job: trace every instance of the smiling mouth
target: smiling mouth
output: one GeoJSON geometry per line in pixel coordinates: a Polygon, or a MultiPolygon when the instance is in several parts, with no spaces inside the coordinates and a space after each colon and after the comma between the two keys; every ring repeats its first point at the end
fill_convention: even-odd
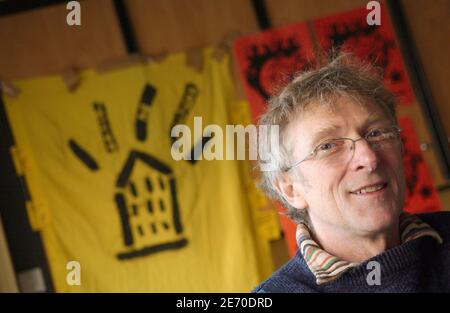
{"type": "Polygon", "coordinates": [[[381,191],[385,189],[387,189],[386,188],[388,184],[386,183],[382,183],[378,184],[362,188],[353,192],[350,192],[351,194],[358,195],[373,194],[381,191]]]}

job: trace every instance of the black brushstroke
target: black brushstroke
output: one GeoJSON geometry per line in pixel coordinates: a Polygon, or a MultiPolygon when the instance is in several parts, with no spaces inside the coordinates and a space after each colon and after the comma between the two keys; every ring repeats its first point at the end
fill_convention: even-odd
{"type": "Polygon", "coordinates": [[[159,185],[160,185],[160,189],[163,190],[165,189],[165,186],[162,178],[160,177],[158,177],[159,185]]]}
{"type": "Polygon", "coordinates": [[[175,180],[174,178],[171,178],[169,182],[170,186],[172,202],[173,212],[173,222],[175,229],[176,233],[178,234],[182,232],[182,227],[180,217],[178,204],[177,199],[177,193],[176,189],[175,180]]]}
{"type": "Polygon", "coordinates": [[[151,223],[150,226],[153,234],[156,234],[157,232],[156,226],[155,223],[151,223]]]}
{"type": "Polygon", "coordinates": [[[246,70],[245,75],[248,83],[264,100],[268,100],[270,91],[264,89],[261,80],[261,75],[264,65],[269,61],[275,59],[288,58],[298,54],[298,59],[297,61],[300,68],[293,68],[292,72],[300,71],[306,69],[310,64],[304,57],[300,55],[301,49],[301,45],[292,37],[285,42],[279,40],[270,45],[265,44],[261,46],[253,45],[250,48],[250,52],[246,55],[249,62],[249,66],[246,70]]]}
{"type": "Polygon", "coordinates": [[[428,186],[422,186],[421,191],[420,189],[420,193],[423,198],[427,198],[431,197],[432,193],[432,191],[430,187],[428,186]]]}
{"type": "Polygon", "coordinates": [[[161,198],[159,201],[159,204],[161,212],[164,212],[165,210],[164,204],[161,198]]]}
{"type": "Polygon", "coordinates": [[[376,32],[378,26],[374,25],[369,25],[360,21],[355,21],[353,25],[349,25],[345,24],[341,26],[345,30],[341,31],[339,29],[339,25],[334,23],[331,27],[331,32],[329,36],[329,39],[334,47],[338,49],[347,41],[352,38],[363,36],[366,37],[376,32]]]}
{"type": "Polygon", "coordinates": [[[164,174],[171,174],[172,170],[165,164],[151,156],[145,153],[139,152],[135,150],[132,150],[129,155],[127,160],[121,172],[118,177],[116,184],[117,187],[121,187],[123,188],[126,184],[131,174],[134,165],[137,160],[141,160],[142,161],[151,167],[164,174]]]}
{"type": "Polygon", "coordinates": [[[135,197],[139,196],[138,195],[136,187],[134,183],[130,181],[129,185],[130,187],[131,194],[135,197]]]}
{"type": "Polygon", "coordinates": [[[161,252],[165,250],[172,250],[179,249],[185,247],[188,243],[187,239],[183,239],[175,241],[144,248],[139,250],[134,250],[130,252],[121,253],[117,254],[117,258],[120,260],[125,260],[134,258],[139,257],[147,256],[153,254],[157,252],[161,252]]]}
{"type": "Polygon", "coordinates": [[[152,182],[151,184],[151,180],[148,176],[147,178],[146,176],[145,181],[147,189],[150,193],[153,191],[152,182]]]}
{"type": "Polygon", "coordinates": [[[131,206],[132,208],[132,212],[134,216],[137,216],[138,214],[138,206],[136,204],[132,204],[131,206]]]}
{"type": "Polygon", "coordinates": [[[144,236],[144,232],[142,227],[143,226],[139,225],[137,226],[138,232],[141,237],[144,236]]]}
{"type": "Polygon", "coordinates": [[[105,104],[98,102],[92,103],[97,116],[97,121],[99,125],[102,139],[106,150],[109,153],[115,152],[119,150],[119,146],[112,130],[112,129],[105,104]]]}
{"type": "Polygon", "coordinates": [[[137,109],[136,116],[135,126],[136,138],[140,141],[145,141],[148,135],[147,124],[148,126],[148,109],[152,106],[156,93],[156,88],[146,83],[137,109]]]}
{"type": "Polygon", "coordinates": [[[70,148],[75,155],[76,156],[77,156],[79,160],[83,162],[83,164],[87,166],[90,170],[95,171],[99,169],[98,163],[97,163],[93,157],[91,157],[89,153],[85,150],[78,144],[77,144],[75,140],[71,139],[70,139],[68,143],[70,148]]]}
{"type": "MultiPolygon", "coordinates": [[[[165,187],[162,177],[158,177],[159,184],[163,183],[161,187],[166,189],[170,188],[172,215],[173,226],[176,234],[182,233],[182,227],[180,217],[179,206],[177,200],[176,186],[172,171],[170,167],[153,157],[145,153],[134,150],[131,150],[122,170],[119,174],[116,183],[116,187],[123,188],[129,184],[132,173],[137,161],[142,161],[151,168],[169,177],[169,183],[165,187]]],[[[147,255],[169,249],[177,249],[187,245],[187,239],[182,239],[177,241],[147,246],[142,249],[129,252],[122,252],[117,255],[118,259],[123,260],[147,255]]],[[[126,210],[125,197],[120,192],[116,196],[116,201],[121,215],[122,227],[124,235],[124,241],[130,245],[132,244],[133,240],[129,218],[126,210]]],[[[156,213],[151,199],[147,199],[146,207],[150,214],[156,213]]],[[[162,199],[159,199],[159,206],[161,211],[164,212],[168,209],[166,204],[163,203],[162,199]]],[[[155,221],[150,226],[154,235],[158,235],[158,229],[155,221]]],[[[153,190],[149,177],[145,178],[147,189],[153,190]]],[[[138,214],[136,205],[131,205],[134,216],[138,214]]],[[[138,236],[141,235],[146,231],[142,228],[137,227],[138,236]]],[[[162,225],[166,230],[169,229],[169,225],[162,225]]]]}
{"type": "Polygon", "coordinates": [[[122,227],[122,232],[125,246],[129,246],[133,244],[134,241],[130,226],[128,212],[127,213],[126,202],[123,194],[117,193],[115,196],[115,201],[118,209],[122,227]]]}
{"type": "Polygon", "coordinates": [[[152,202],[151,200],[147,200],[147,209],[150,214],[153,214],[153,207],[152,202]]]}
{"type": "Polygon", "coordinates": [[[195,84],[191,83],[187,83],[185,87],[184,92],[181,99],[177,109],[174,115],[169,131],[169,136],[173,144],[176,138],[171,137],[171,132],[174,126],[185,123],[187,117],[190,112],[195,104],[199,93],[199,89],[195,84]]]}

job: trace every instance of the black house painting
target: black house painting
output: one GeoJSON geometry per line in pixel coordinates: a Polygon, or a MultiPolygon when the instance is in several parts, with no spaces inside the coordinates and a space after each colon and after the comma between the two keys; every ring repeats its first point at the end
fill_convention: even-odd
{"type": "Polygon", "coordinates": [[[143,256],[170,249],[177,249],[187,245],[187,241],[183,236],[178,204],[177,200],[175,178],[170,167],[146,153],[132,150],[129,154],[124,166],[119,175],[116,184],[115,200],[120,217],[125,249],[117,254],[118,260],[123,260],[143,256]]]}

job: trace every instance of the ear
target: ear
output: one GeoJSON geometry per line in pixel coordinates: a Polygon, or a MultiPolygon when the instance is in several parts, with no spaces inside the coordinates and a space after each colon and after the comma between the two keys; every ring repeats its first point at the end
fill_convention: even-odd
{"type": "Polygon", "coordinates": [[[295,208],[304,208],[309,207],[303,195],[303,193],[300,189],[300,185],[299,182],[295,182],[288,173],[283,173],[274,183],[274,187],[284,198],[289,204],[295,208]]]}

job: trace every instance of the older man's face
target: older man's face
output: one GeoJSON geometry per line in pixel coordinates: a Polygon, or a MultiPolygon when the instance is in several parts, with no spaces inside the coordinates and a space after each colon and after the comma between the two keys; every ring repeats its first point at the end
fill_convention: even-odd
{"type": "MultiPolygon", "coordinates": [[[[330,160],[308,160],[293,168],[297,177],[294,181],[293,188],[300,196],[294,200],[294,205],[300,205],[303,200],[307,206],[313,225],[319,223],[335,229],[360,235],[368,235],[378,233],[388,229],[395,223],[402,208],[405,186],[403,170],[400,140],[377,151],[372,150],[365,140],[356,141],[353,157],[347,162],[330,162],[330,160]],[[364,194],[357,191],[363,187],[383,184],[382,190],[366,189],[364,194]]],[[[367,103],[363,106],[347,98],[340,98],[336,103],[336,107],[332,110],[322,107],[312,106],[288,126],[287,133],[287,144],[292,147],[294,161],[303,159],[314,148],[324,140],[344,137],[356,139],[364,136],[373,129],[392,126],[384,111],[373,103],[367,103]]]]}

